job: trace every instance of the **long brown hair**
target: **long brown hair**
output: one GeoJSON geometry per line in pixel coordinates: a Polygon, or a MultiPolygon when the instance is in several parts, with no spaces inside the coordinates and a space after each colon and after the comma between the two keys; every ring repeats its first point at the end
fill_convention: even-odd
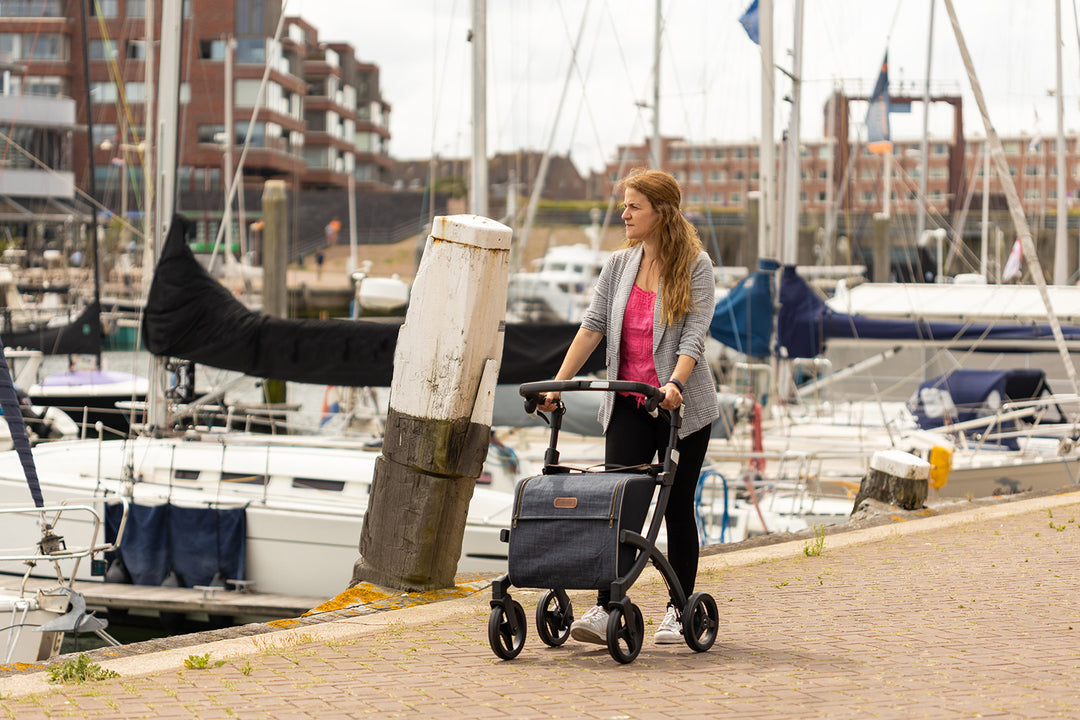
{"type": "MultiPolygon", "coordinates": [[[[662,171],[639,168],[631,171],[617,186],[622,189],[632,189],[644,195],[660,216],[656,228],[658,234],[657,243],[662,288],[661,301],[661,317],[669,325],[684,317],[693,307],[691,292],[691,275],[699,254],[703,249],[697,230],[684,216],[681,210],[681,189],[677,180],[671,175],[662,171]]],[[[627,240],[622,247],[633,247],[640,244],[641,240],[627,240]]]]}

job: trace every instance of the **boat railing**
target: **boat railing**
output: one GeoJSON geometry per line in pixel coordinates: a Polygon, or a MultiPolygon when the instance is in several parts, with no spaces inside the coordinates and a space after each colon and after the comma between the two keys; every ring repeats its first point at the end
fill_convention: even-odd
{"type": "Polygon", "coordinates": [[[39,515],[41,525],[41,538],[36,544],[37,550],[31,553],[16,549],[9,553],[0,552],[0,562],[7,563],[23,562],[30,564],[42,561],[52,562],[62,580],[58,562],[74,560],[75,564],[68,577],[74,577],[82,560],[99,554],[116,550],[122,541],[128,518],[129,503],[126,498],[119,496],[87,498],[70,498],[56,505],[11,507],[0,508],[0,522],[4,522],[2,516],[17,515],[39,515]],[[55,532],[65,520],[65,528],[72,522],[90,523],[90,535],[88,544],[68,548],[64,537],[55,532]],[[115,536],[110,542],[99,542],[104,521],[104,505],[119,502],[123,508],[115,536]]]}

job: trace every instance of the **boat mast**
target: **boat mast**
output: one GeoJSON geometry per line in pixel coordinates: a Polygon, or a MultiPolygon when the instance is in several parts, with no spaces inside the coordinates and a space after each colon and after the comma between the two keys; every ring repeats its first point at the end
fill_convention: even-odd
{"type": "Polygon", "coordinates": [[[775,244],[773,236],[773,215],[775,202],[773,184],[775,170],[773,114],[774,110],[775,78],[773,62],[773,0],[759,0],[759,38],[760,42],[762,79],[761,84],[761,131],[759,167],[760,187],[760,202],[758,224],[758,258],[770,258],[775,256],[775,244]]]}
{"type": "Polygon", "coordinates": [[[921,158],[920,163],[919,192],[916,233],[916,240],[921,241],[926,228],[926,210],[928,187],[928,154],[929,150],[928,135],[928,126],[930,103],[930,86],[934,20],[935,0],[930,0],[930,12],[927,51],[926,77],[923,96],[923,123],[920,147],[921,158]]]}
{"type": "Polygon", "coordinates": [[[486,139],[486,0],[472,0],[472,48],[473,68],[472,103],[472,153],[470,199],[470,212],[475,215],[488,217],[488,173],[486,139]]]}
{"type": "Polygon", "coordinates": [[[792,103],[788,137],[784,205],[785,216],[784,225],[784,244],[781,259],[786,265],[796,265],[798,256],[798,247],[800,167],[800,124],[803,20],[803,0],[796,0],[795,6],[793,54],[794,58],[791,99],[792,103]]]}
{"type": "Polygon", "coordinates": [[[976,102],[980,111],[996,172],[1001,181],[1014,225],[1020,240],[1024,255],[1028,260],[1033,278],[1047,313],[1050,327],[1074,393],[1080,396],[1080,383],[1050,299],[1042,269],[1032,237],[1031,231],[1024,215],[1020,199],[1012,179],[1001,142],[989,117],[985,99],[954,9],[953,0],[944,0],[945,4],[976,102]]]}
{"type": "Polygon", "coordinates": [[[655,7],[654,38],[653,89],[653,100],[652,104],[653,116],[653,133],[650,148],[650,168],[655,169],[660,169],[662,160],[662,144],[660,132],[660,71],[662,30],[661,26],[662,20],[662,13],[661,0],[656,0],[655,7]]]}
{"type": "MultiPolygon", "coordinates": [[[[154,216],[156,223],[153,234],[147,238],[147,243],[153,243],[155,266],[160,258],[162,248],[173,218],[176,188],[175,170],[177,162],[180,73],[181,61],[182,0],[163,0],[161,29],[159,83],[156,141],[155,181],[157,185],[154,216]]],[[[148,425],[152,434],[162,433],[167,425],[167,408],[162,393],[166,380],[165,358],[156,356],[151,368],[148,425]]]]}
{"type": "Polygon", "coordinates": [[[1061,0],[1055,0],[1056,90],[1055,94],[1057,115],[1056,157],[1057,189],[1055,249],[1054,258],[1054,284],[1065,285],[1068,280],[1067,224],[1068,225],[1066,186],[1065,140],[1063,124],[1064,105],[1063,100],[1061,16],[1061,0]]]}

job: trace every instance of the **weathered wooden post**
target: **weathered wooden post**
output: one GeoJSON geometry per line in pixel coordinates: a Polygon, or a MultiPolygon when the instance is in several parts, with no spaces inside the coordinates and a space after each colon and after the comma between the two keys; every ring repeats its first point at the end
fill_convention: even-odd
{"type": "Polygon", "coordinates": [[[884,213],[878,212],[873,215],[872,235],[873,263],[872,280],[876,283],[885,283],[889,282],[891,267],[891,253],[889,237],[890,223],[890,216],[884,213]]]}
{"type": "Polygon", "coordinates": [[[361,557],[355,562],[351,586],[361,582],[409,590],[424,590],[453,586],[470,502],[487,453],[495,390],[502,350],[511,232],[506,226],[474,214],[436,217],[414,283],[410,303],[396,346],[391,395],[381,456],[377,461],[359,544],[361,557]]]}
{"type": "MultiPolygon", "coordinates": [[[[284,180],[270,180],[265,183],[262,198],[264,229],[262,237],[262,266],[263,270],[262,289],[263,313],[278,318],[288,318],[286,280],[289,224],[288,220],[287,187],[284,180]]],[[[286,383],[278,379],[267,379],[263,384],[264,403],[282,403],[286,401],[286,383]]]]}
{"type": "Polygon", "coordinates": [[[897,450],[876,451],[871,459],[868,472],[863,478],[853,506],[853,513],[857,511],[861,502],[869,498],[908,510],[922,508],[927,498],[931,464],[912,454],[897,450]]]}

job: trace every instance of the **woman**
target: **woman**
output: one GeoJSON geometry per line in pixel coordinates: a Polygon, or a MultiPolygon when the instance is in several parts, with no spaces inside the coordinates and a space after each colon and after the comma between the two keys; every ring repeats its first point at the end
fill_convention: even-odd
{"type": "MultiPolygon", "coordinates": [[[[665,515],[669,560],[687,597],[694,591],[698,559],[698,537],[694,509],[694,493],[718,407],[711,371],[704,358],[705,340],[713,309],[715,288],[711,261],[702,248],[696,231],[680,212],[681,192],[678,182],[666,172],[636,169],[622,180],[626,243],[609,258],[598,279],[592,302],[554,380],[571,380],[606,335],[607,379],[646,382],[660,388],[665,396],[659,407],[669,410],[682,407],[683,421],[679,433],[679,462],[665,515]]],[[[605,432],[605,461],[609,467],[651,463],[666,447],[670,427],[664,420],[645,413],[638,395],[607,393],[598,415],[605,432]]],[[[608,589],[601,589],[596,604],[571,626],[572,638],[606,645],[608,589]]],[[[683,642],[679,609],[672,600],[654,637],[657,643],[683,642]]],[[[548,393],[539,409],[554,411],[560,394],[548,393]]]]}

